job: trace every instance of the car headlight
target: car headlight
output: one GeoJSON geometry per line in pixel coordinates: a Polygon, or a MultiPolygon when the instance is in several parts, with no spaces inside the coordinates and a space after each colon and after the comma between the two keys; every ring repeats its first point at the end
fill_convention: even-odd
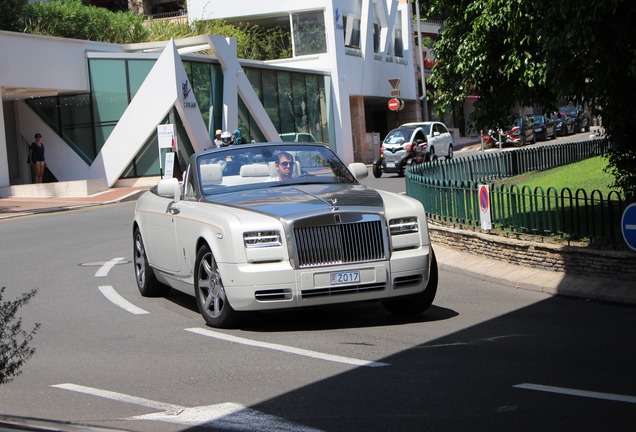
{"type": "Polygon", "coordinates": [[[398,235],[411,233],[415,233],[419,232],[419,227],[417,217],[403,217],[389,220],[389,227],[391,235],[398,235]]]}
{"type": "Polygon", "coordinates": [[[279,231],[255,231],[253,232],[247,232],[243,234],[244,244],[246,248],[259,248],[281,246],[281,237],[279,231]]]}

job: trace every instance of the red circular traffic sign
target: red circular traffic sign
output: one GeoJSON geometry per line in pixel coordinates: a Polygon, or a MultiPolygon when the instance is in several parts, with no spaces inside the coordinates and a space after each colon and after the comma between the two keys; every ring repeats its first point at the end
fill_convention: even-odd
{"type": "Polygon", "coordinates": [[[479,189],[479,198],[480,208],[483,213],[487,213],[489,209],[489,191],[487,186],[482,185],[479,189]]]}
{"type": "Polygon", "coordinates": [[[393,111],[397,111],[400,107],[400,102],[398,99],[394,98],[393,98],[389,100],[388,104],[388,108],[393,111]]]}

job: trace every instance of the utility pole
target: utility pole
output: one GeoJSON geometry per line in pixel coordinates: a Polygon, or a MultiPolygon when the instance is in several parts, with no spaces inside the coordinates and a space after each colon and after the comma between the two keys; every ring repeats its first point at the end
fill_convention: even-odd
{"type": "Polygon", "coordinates": [[[417,29],[418,37],[419,52],[418,52],[420,72],[422,91],[423,117],[423,121],[429,121],[428,111],[428,107],[426,89],[425,71],[423,57],[423,52],[421,27],[420,12],[419,0],[415,0],[416,10],[417,29]]]}

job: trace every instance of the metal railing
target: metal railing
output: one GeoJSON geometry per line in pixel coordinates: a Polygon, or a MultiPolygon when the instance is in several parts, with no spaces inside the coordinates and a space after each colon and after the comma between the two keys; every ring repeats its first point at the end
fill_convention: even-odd
{"type": "Polygon", "coordinates": [[[468,157],[430,162],[408,168],[406,172],[406,193],[422,202],[430,218],[439,222],[481,227],[481,211],[479,197],[479,184],[488,184],[490,217],[493,229],[530,235],[559,237],[572,240],[580,240],[616,247],[623,244],[620,226],[621,216],[626,204],[618,192],[611,192],[605,197],[598,189],[591,192],[580,190],[535,187],[497,184],[497,180],[531,171],[541,170],[571,163],[606,153],[612,146],[606,138],[580,142],[477,155],[468,157]]]}

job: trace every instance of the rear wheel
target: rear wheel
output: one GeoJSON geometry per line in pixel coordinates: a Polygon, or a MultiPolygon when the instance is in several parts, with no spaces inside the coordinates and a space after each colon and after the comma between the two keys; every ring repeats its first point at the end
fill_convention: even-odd
{"type": "Polygon", "coordinates": [[[446,159],[452,159],[453,157],[453,146],[451,143],[449,146],[448,153],[446,159]]]}
{"type": "Polygon", "coordinates": [[[203,245],[198,251],[195,263],[195,272],[194,276],[196,301],[201,314],[208,325],[219,328],[227,328],[231,327],[237,323],[240,314],[232,308],[227,298],[220,274],[214,258],[208,245],[203,245]]]}
{"type": "Polygon", "coordinates": [[[389,300],[382,303],[386,310],[393,314],[401,316],[416,315],[424,312],[431,306],[436,295],[438,280],[438,268],[436,258],[431,248],[431,258],[429,280],[425,289],[422,293],[394,300],[389,300]]]}
{"type": "Polygon", "coordinates": [[[155,277],[153,270],[149,264],[140,230],[136,226],[133,236],[133,246],[134,268],[136,282],[141,295],[145,297],[158,297],[166,295],[171,288],[161,283],[155,277]]]}

